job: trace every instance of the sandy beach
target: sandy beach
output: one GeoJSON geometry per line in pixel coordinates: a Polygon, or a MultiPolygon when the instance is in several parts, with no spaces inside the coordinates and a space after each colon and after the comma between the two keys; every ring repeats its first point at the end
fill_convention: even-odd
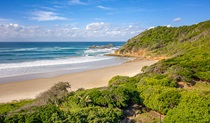
{"type": "Polygon", "coordinates": [[[91,88],[107,86],[108,85],[108,81],[114,76],[118,75],[129,76],[133,76],[141,72],[141,68],[144,66],[148,66],[153,64],[158,61],[156,60],[139,60],[141,61],[130,62],[115,66],[114,66],[103,68],[81,72],[69,74],[67,74],[55,77],[50,78],[38,79],[16,82],[9,82],[0,84],[0,102],[9,102],[13,100],[17,100],[24,99],[30,98],[28,99],[34,98],[40,93],[47,90],[53,85],[58,82],[70,82],[71,86],[71,90],[74,91],[78,89],[79,88],[83,88],[87,89],[91,88]]]}

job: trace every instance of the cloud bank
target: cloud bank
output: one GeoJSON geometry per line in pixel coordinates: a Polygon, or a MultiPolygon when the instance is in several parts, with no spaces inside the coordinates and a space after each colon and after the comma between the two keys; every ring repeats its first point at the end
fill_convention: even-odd
{"type": "Polygon", "coordinates": [[[55,26],[51,27],[33,26],[26,26],[12,23],[8,24],[0,24],[0,35],[1,33],[0,41],[125,41],[143,31],[144,29],[137,25],[113,25],[103,22],[94,22],[88,24],[82,28],[80,28],[76,26],[71,25],[55,26]]]}
{"type": "Polygon", "coordinates": [[[94,22],[96,23],[91,23],[87,25],[86,26],[86,30],[93,31],[97,31],[102,30],[109,25],[107,24],[106,24],[103,22],[94,22]]]}

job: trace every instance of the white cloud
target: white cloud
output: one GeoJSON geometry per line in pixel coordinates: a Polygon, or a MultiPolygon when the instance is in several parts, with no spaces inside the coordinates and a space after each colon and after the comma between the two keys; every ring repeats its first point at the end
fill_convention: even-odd
{"type": "Polygon", "coordinates": [[[109,36],[122,35],[124,34],[119,30],[114,30],[106,32],[106,34],[111,35],[109,36]]]}
{"type": "Polygon", "coordinates": [[[95,6],[98,8],[106,10],[111,10],[112,8],[107,7],[99,5],[100,6],[95,6]]]}
{"type": "Polygon", "coordinates": [[[103,22],[93,22],[95,23],[91,23],[87,25],[86,26],[86,30],[95,31],[101,30],[107,26],[108,25],[103,22]]]}
{"type": "Polygon", "coordinates": [[[147,29],[148,30],[155,28],[156,27],[152,26],[147,29]]]}
{"type": "Polygon", "coordinates": [[[29,18],[32,20],[43,21],[47,21],[62,20],[67,20],[67,18],[60,16],[56,13],[48,11],[35,11],[37,12],[33,12],[32,14],[33,16],[29,18]]]}
{"type": "Polygon", "coordinates": [[[133,28],[133,25],[129,25],[129,28],[133,28]]]}
{"type": "Polygon", "coordinates": [[[12,27],[16,28],[19,27],[19,24],[16,24],[10,23],[9,26],[12,27]]]}
{"type": "Polygon", "coordinates": [[[71,28],[74,30],[79,30],[79,28],[75,27],[71,28]]]}
{"type": "Polygon", "coordinates": [[[170,27],[174,27],[170,24],[166,25],[165,26],[169,28],[170,27]]]}
{"type": "Polygon", "coordinates": [[[39,27],[34,26],[28,27],[13,23],[9,23],[11,24],[0,24],[0,33],[1,35],[0,40],[7,40],[19,38],[28,38],[35,34],[36,34],[36,32],[40,31],[39,27]]]}
{"type": "Polygon", "coordinates": [[[137,25],[128,24],[124,25],[114,25],[108,24],[104,22],[96,22],[88,24],[84,27],[78,28],[80,26],[74,25],[58,25],[46,27],[38,26],[26,26],[18,24],[13,23],[9,24],[0,24],[0,32],[1,36],[0,37],[0,41],[52,41],[96,41],[94,40],[101,41],[120,41],[127,40],[143,31],[144,29],[137,25]]]}
{"type": "Polygon", "coordinates": [[[79,0],[69,0],[69,5],[87,5],[87,3],[83,2],[82,2],[79,0]]]}
{"type": "Polygon", "coordinates": [[[182,20],[183,19],[179,17],[172,20],[175,22],[177,22],[182,20]]]}

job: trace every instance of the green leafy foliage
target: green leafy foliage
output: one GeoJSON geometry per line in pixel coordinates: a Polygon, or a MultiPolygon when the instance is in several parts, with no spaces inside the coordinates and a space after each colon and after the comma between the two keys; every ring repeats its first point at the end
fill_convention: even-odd
{"type": "Polygon", "coordinates": [[[105,89],[96,89],[86,90],[78,92],[73,95],[68,97],[67,102],[63,104],[64,106],[64,108],[75,107],[81,107],[96,106],[109,107],[125,108],[129,103],[130,102],[139,102],[138,93],[134,88],[126,87],[122,85],[123,86],[115,86],[105,89]]]}
{"type": "Polygon", "coordinates": [[[13,111],[25,105],[30,104],[34,101],[32,100],[23,100],[19,101],[15,101],[8,103],[4,103],[0,104],[0,115],[2,115],[6,114],[11,111],[13,111]]]}
{"type": "Polygon", "coordinates": [[[141,78],[139,84],[146,85],[159,85],[163,86],[176,87],[176,82],[164,75],[158,74],[154,74],[151,76],[141,78]]]}
{"type": "Polygon", "coordinates": [[[118,76],[120,75],[113,77],[109,82],[109,87],[111,85],[115,85],[127,82],[129,82],[129,77],[127,76],[118,76]]]}
{"type": "Polygon", "coordinates": [[[32,123],[37,122],[50,123],[54,122],[59,123],[79,122],[77,123],[89,123],[108,122],[112,122],[112,123],[116,122],[120,122],[120,118],[121,120],[123,117],[122,113],[119,109],[115,109],[98,107],[90,107],[73,110],[68,112],[64,112],[58,109],[56,106],[52,105],[44,105],[46,106],[36,107],[37,108],[33,110],[33,112],[22,113],[11,115],[5,118],[4,122],[25,122],[32,123]]]}
{"type": "Polygon", "coordinates": [[[181,96],[180,91],[174,88],[172,88],[161,86],[150,86],[140,85],[139,84],[138,89],[140,93],[140,97],[143,101],[142,103],[147,107],[162,113],[165,114],[170,110],[174,108],[179,102],[181,96]]]}
{"type": "Polygon", "coordinates": [[[110,80],[109,81],[109,85],[108,83],[109,87],[115,86],[122,85],[123,85],[127,87],[134,88],[135,88],[135,83],[139,82],[138,81],[135,77],[121,76],[118,75],[114,77],[110,80]]]}
{"type": "Polygon", "coordinates": [[[11,114],[7,116],[4,120],[4,122],[30,122],[28,123],[35,122],[53,122],[52,115],[53,114],[58,113],[58,114],[62,112],[54,105],[44,105],[46,106],[34,107],[29,110],[23,111],[20,113],[11,114]]]}
{"type": "Polygon", "coordinates": [[[210,51],[198,51],[195,53],[191,54],[187,54],[179,56],[173,57],[173,58],[161,61],[154,65],[149,67],[144,71],[148,72],[157,73],[161,73],[167,75],[168,77],[177,81],[184,81],[189,82],[193,80],[199,80],[197,79],[204,81],[210,81],[210,77],[209,73],[210,69],[210,51]]]}
{"type": "Polygon", "coordinates": [[[98,122],[105,123],[109,122],[112,123],[117,123],[121,121],[119,120],[123,118],[123,115],[121,111],[122,110],[110,108],[96,107],[87,107],[79,109],[78,109],[64,113],[67,118],[66,117],[65,122],[69,122],[86,123],[100,123],[98,122]]]}
{"type": "Polygon", "coordinates": [[[210,94],[206,95],[203,94],[199,92],[193,91],[189,91],[182,94],[182,97],[178,106],[173,109],[169,111],[164,119],[165,122],[168,123],[174,122],[175,123],[190,123],[194,122],[199,123],[206,123],[210,121],[210,114],[209,116],[210,110],[210,94]]]}

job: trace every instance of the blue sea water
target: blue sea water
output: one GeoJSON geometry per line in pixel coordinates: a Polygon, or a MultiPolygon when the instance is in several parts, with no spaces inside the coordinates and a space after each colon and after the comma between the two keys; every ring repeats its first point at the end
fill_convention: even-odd
{"type": "Polygon", "coordinates": [[[99,68],[120,64],[130,59],[126,58],[122,58],[110,56],[104,56],[104,54],[112,53],[117,49],[121,47],[125,42],[0,42],[0,82],[13,81],[17,81],[13,79],[18,79],[18,77],[22,79],[40,78],[55,76],[63,74],[99,68]],[[111,44],[115,46],[111,48],[99,49],[94,49],[88,48],[93,45],[98,46],[111,44]],[[26,77],[30,74],[30,78],[26,77]],[[11,77],[13,78],[11,81],[11,77]]]}

